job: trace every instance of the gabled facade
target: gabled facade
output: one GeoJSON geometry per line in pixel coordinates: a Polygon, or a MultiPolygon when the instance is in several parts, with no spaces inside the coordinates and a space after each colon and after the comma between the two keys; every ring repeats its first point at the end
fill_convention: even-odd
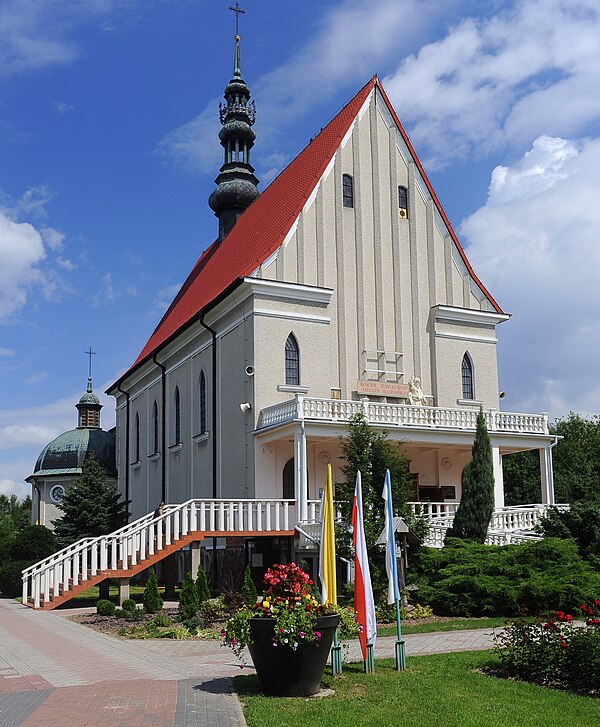
{"type": "Polygon", "coordinates": [[[339,438],[349,417],[360,410],[406,449],[415,478],[415,500],[455,503],[460,499],[460,476],[471,450],[478,410],[485,410],[493,446],[497,507],[503,507],[502,455],[525,449],[540,449],[543,503],[553,503],[550,435],[545,414],[500,413],[495,329],[509,318],[477,278],[380,83],[375,76],[244,211],[237,210],[235,224],[204,253],[130,370],[108,390],[117,401],[117,453],[120,489],[131,502],[132,515],[139,518],[161,502],[178,503],[193,498],[289,500],[297,524],[313,521],[327,462],[339,473],[339,438]]]}

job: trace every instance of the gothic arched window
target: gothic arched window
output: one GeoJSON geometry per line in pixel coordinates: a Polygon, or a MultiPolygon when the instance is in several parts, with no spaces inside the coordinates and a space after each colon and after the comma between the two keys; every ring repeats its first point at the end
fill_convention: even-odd
{"type": "Polygon", "coordinates": [[[152,454],[157,454],[159,451],[159,416],[158,405],[155,399],[153,404],[152,415],[152,454]]]}
{"type": "Polygon", "coordinates": [[[354,208],[354,200],[353,179],[351,175],[345,174],[342,177],[343,207],[354,208]]]}
{"type": "Polygon", "coordinates": [[[467,352],[463,357],[461,369],[462,381],[462,398],[466,400],[473,400],[474,398],[473,365],[470,357],[467,352]]]}
{"type": "Polygon", "coordinates": [[[174,413],[173,432],[174,436],[173,440],[173,444],[177,444],[181,443],[181,400],[179,388],[180,387],[176,387],[174,397],[174,413]]]}
{"type": "Polygon", "coordinates": [[[293,333],[290,333],[286,341],[285,348],[285,381],[286,385],[295,386],[300,386],[300,372],[299,349],[297,341],[293,333]]]}
{"type": "Polygon", "coordinates": [[[134,429],[134,458],[133,458],[136,463],[140,461],[140,420],[139,413],[136,412],[135,418],[134,429]]]}
{"type": "Polygon", "coordinates": [[[206,379],[204,371],[201,370],[199,378],[199,419],[200,433],[202,434],[207,432],[207,417],[206,394],[206,379]]]}
{"type": "Polygon", "coordinates": [[[408,192],[407,188],[403,186],[398,186],[398,200],[399,214],[401,218],[408,218],[408,192]]]}

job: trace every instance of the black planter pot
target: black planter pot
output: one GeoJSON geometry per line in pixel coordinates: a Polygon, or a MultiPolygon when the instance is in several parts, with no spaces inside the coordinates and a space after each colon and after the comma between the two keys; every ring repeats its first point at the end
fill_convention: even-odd
{"type": "Polygon", "coordinates": [[[318,617],[316,628],[321,634],[321,640],[302,644],[295,650],[290,647],[279,644],[273,647],[274,619],[255,617],[250,620],[251,635],[253,643],[248,646],[264,694],[270,696],[310,696],[319,690],[321,681],[336,629],[340,619],[337,615],[318,617]]]}

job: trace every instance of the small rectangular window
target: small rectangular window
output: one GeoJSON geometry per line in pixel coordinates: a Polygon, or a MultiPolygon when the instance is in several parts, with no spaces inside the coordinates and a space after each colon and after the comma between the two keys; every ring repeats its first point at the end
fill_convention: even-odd
{"type": "Polygon", "coordinates": [[[349,208],[354,208],[353,180],[352,176],[344,174],[342,179],[343,183],[343,206],[349,208]]]}

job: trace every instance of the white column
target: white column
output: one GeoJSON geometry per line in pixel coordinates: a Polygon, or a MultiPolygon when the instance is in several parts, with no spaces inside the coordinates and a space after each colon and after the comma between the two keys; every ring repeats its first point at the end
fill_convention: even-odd
{"type": "Polygon", "coordinates": [[[551,446],[547,446],[539,450],[541,489],[541,500],[543,504],[551,505],[555,504],[553,473],[552,450],[551,446]]]}
{"type": "Polygon", "coordinates": [[[502,459],[499,448],[500,447],[492,445],[493,472],[494,474],[494,508],[504,508],[504,493],[503,474],[502,459]]]}
{"type": "Polygon", "coordinates": [[[308,517],[307,485],[307,465],[306,442],[306,436],[304,426],[304,422],[300,422],[299,427],[294,434],[295,491],[295,495],[297,507],[297,521],[306,521],[308,517]]]}

